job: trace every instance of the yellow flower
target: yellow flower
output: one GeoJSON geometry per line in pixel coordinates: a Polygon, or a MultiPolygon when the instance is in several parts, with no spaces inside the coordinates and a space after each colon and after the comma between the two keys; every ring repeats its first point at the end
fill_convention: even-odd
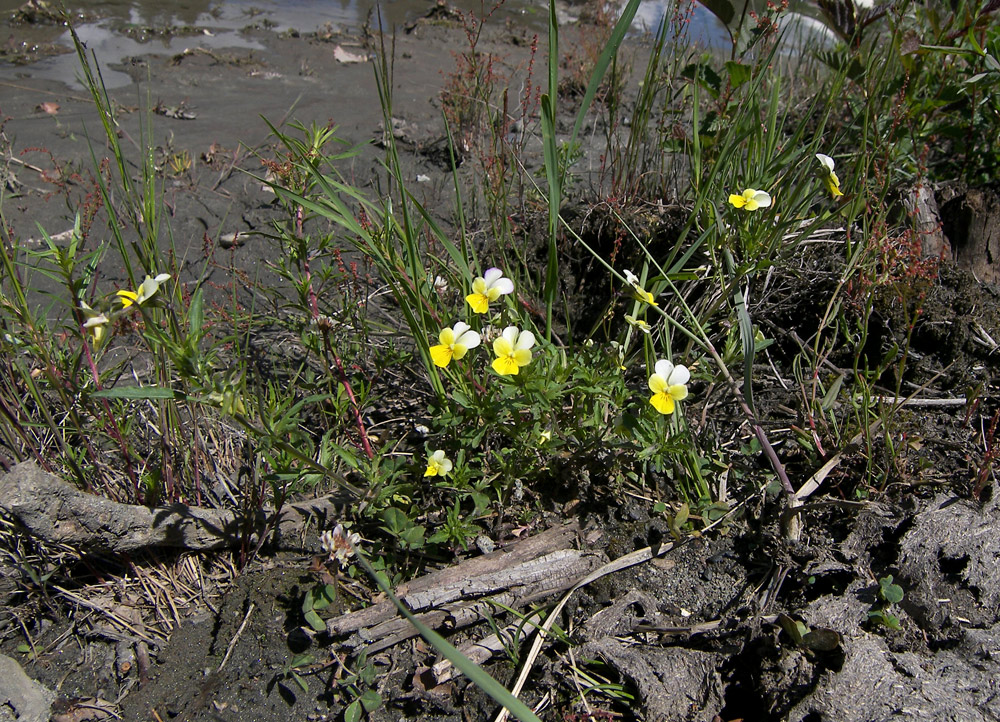
{"type": "Polygon", "coordinates": [[[428,457],[427,466],[424,477],[447,476],[451,471],[453,467],[452,463],[445,455],[444,450],[436,450],[428,457]]]}
{"type": "Polygon", "coordinates": [[[752,211],[770,206],[772,202],[770,195],[766,192],[757,190],[750,188],[746,188],[741,195],[731,194],[728,199],[730,204],[737,208],[741,208],[747,211],[752,211]]]}
{"type": "Polygon", "coordinates": [[[648,335],[651,331],[651,327],[649,323],[643,320],[630,315],[625,315],[625,320],[632,326],[644,333],[648,335]]]}
{"type": "Polygon", "coordinates": [[[492,368],[500,375],[517,375],[520,368],[529,364],[532,358],[531,348],[535,342],[534,335],[529,331],[519,331],[515,326],[508,326],[493,343],[493,350],[497,357],[492,364],[492,368]]]}
{"type": "Polygon", "coordinates": [[[100,313],[91,307],[85,302],[81,301],[81,309],[83,313],[87,318],[83,326],[86,331],[92,335],[95,345],[99,345],[105,336],[106,332],[106,327],[111,321],[104,313],[100,313]]]}
{"type": "Polygon", "coordinates": [[[834,170],[834,161],[831,157],[817,152],[816,157],[821,166],[820,174],[825,184],[832,197],[836,198],[844,195],[840,188],[840,183],[839,178],[834,170]]]}
{"type": "Polygon", "coordinates": [[[513,282],[504,276],[502,270],[498,268],[489,268],[484,275],[475,279],[472,286],[473,292],[465,298],[475,313],[483,314],[488,311],[489,303],[497,300],[500,296],[512,293],[514,289],[513,282]]]}
{"type": "Polygon", "coordinates": [[[154,277],[147,276],[143,282],[136,291],[122,290],[117,291],[117,296],[121,299],[122,307],[127,309],[134,303],[141,305],[150,298],[155,295],[161,285],[171,278],[170,274],[162,273],[154,277]]]}
{"type": "Polygon", "coordinates": [[[469,325],[459,321],[451,328],[444,328],[439,335],[440,344],[430,348],[431,357],[435,365],[439,367],[447,367],[452,359],[459,360],[464,357],[468,350],[477,347],[481,341],[481,337],[477,332],[470,330],[469,325]]]}
{"type": "Polygon", "coordinates": [[[658,306],[652,293],[648,292],[640,284],[639,278],[629,270],[625,270],[624,274],[628,283],[633,287],[635,297],[639,300],[653,306],[658,306]]]}
{"type": "Polygon", "coordinates": [[[654,373],[649,377],[648,385],[653,394],[649,401],[660,414],[668,415],[674,413],[676,402],[686,398],[688,394],[686,385],[690,378],[690,372],[684,365],[675,366],[669,360],[660,360],[655,364],[654,373]]]}
{"type": "Polygon", "coordinates": [[[552,436],[552,432],[549,430],[545,430],[539,433],[539,444],[545,444],[551,441],[552,436]]]}

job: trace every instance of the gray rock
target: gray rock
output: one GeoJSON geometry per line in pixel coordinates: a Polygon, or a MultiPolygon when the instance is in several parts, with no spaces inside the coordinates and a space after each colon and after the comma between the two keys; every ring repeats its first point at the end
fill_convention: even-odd
{"type": "Polygon", "coordinates": [[[18,662],[4,655],[0,655],[0,722],[10,720],[20,722],[49,722],[50,708],[56,696],[53,692],[27,676],[18,662]]]}

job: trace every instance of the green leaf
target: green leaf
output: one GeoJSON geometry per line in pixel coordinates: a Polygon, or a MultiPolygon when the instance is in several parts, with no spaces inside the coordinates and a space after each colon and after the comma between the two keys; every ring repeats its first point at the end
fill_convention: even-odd
{"type": "Polygon", "coordinates": [[[105,389],[93,392],[90,397],[97,398],[102,398],[136,400],[185,400],[185,395],[181,392],[161,387],[116,387],[109,389],[105,389]]]}
{"type": "Polygon", "coordinates": [[[728,28],[736,16],[736,12],[732,4],[727,0],[699,0],[699,3],[715,15],[728,28]]]}
{"type": "Polygon", "coordinates": [[[314,610],[308,610],[304,615],[306,621],[314,631],[318,632],[326,632],[326,626],[324,622],[314,610]]]}
{"type": "Polygon", "coordinates": [[[362,711],[361,702],[356,699],[345,709],[344,716],[345,722],[358,722],[361,718],[362,711]]]}
{"type": "Polygon", "coordinates": [[[192,296],[188,310],[188,320],[191,335],[196,337],[200,336],[203,325],[204,316],[203,307],[203,295],[201,287],[198,287],[192,296]]]}
{"type": "Polygon", "coordinates": [[[888,603],[893,604],[899,603],[903,599],[904,593],[902,587],[893,583],[893,576],[889,575],[879,580],[880,588],[878,593],[881,599],[888,603]]]}
{"type": "Polygon", "coordinates": [[[359,699],[366,712],[371,712],[377,709],[382,703],[382,699],[380,695],[377,691],[369,689],[364,692],[359,699]]]}
{"type": "Polygon", "coordinates": [[[289,667],[294,669],[298,667],[305,666],[312,663],[315,659],[313,655],[308,653],[295,655],[289,663],[289,667]]]}
{"type": "Polygon", "coordinates": [[[777,620],[782,628],[794,642],[798,646],[802,644],[803,635],[809,631],[807,627],[802,623],[785,614],[779,614],[777,620]]]}
{"type": "Polygon", "coordinates": [[[810,631],[802,636],[801,645],[811,650],[828,652],[837,649],[841,643],[841,637],[836,631],[825,628],[818,628],[810,631]]]}
{"type": "Polygon", "coordinates": [[[383,521],[385,522],[387,531],[395,536],[399,536],[407,529],[412,526],[412,522],[403,511],[395,507],[388,507],[383,513],[383,521]]]}
{"type": "Polygon", "coordinates": [[[844,381],[845,379],[845,375],[841,374],[835,380],[821,401],[821,408],[823,411],[827,411],[831,410],[838,397],[844,381]]]}
{"type": "Polygon", "coordinates": [[[293,680],[300,688],[304,693],[308,693],[309,689],[307,682],[297,673],[291,670],[290,674],[293,680]]]}
{"type": "Polygon", "coordinates": [[[329,607],[336,597],[336,590],[334,586],[329,584],[324,584],[313,588],[306,596],[313,598],[312,609],[321,610],[329,607]]]}
{"type": "Polygon", "coordinates": [[[728,72],[730,82],[733,88],[737,88],[747,82],[751,79],[751,70],[749,66],[735,61],[728,61],[724,64],[728,72]]]}

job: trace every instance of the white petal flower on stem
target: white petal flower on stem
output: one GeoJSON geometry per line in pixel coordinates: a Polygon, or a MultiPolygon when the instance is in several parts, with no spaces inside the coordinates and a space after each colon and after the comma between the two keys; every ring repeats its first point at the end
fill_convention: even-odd
{"type": "Polygon", "coordinates": [[[687,384],[690,379],[690,373],[687,367],[680,365],[675,365],[667,360],[656,361],[653,374],[649,378],[648,385],[653,394],[650,400],[651,405],[661,414],[668,415],[673,413],[677,402],[686,398],[688,394],[687,384]]]}
{"type": "Polygon", "coordinates": [[[430,348],[430,354],[435,365],[442,368],[447,367],[452,359],[459,360],[464,357],[467,351],[478,346],[481,342],[480,334],[471,330],[469,325],[463,322],[457,322],[454,327],[442,329],[439,335],[439,344],[430,348]]]}
{"type": "Polygon", "coordinates": [[[425,472],[424,477],[446,476],[450,473],[453,467],[452,463],[445,455],[444,450],[436,450],[429,455],[425,472]]]}
{"type": "Polygon", "coordinates": [[[752,188],[747,188],[740,194],[731,194],[729,197],[729,203],[739,209],[743,209],[747,211],[752,211],[771,206],[772,201],[771,196],[765,191],[756,190],[752,188]]]}
{"type": "Polygon", "coordinates": [[[162,273],[152,277],[147,275],[145,279],[136,291],[119,290],[116,295],[120,297],[123,308],[128,308],[134,303],[141,305],[155,295],[162,284],[171,278],[170,274],[162,273]]]}
{"type": "Polygon", "coordinates": [[[473,293],[465,298],[475,313],[482,314],[487,312],[490,303],[497,300],[500,296],[512,293],[514,289],[513,281],[503,276],[503,271],[498,268],[489,268],[482,277],[475,278],[472,287],[473,293]]]}
{"type": "Polygon", "coordinates": [[[836,198],[844,195],[840,188],[840,180],[834,169],[834,161],[830,156],[817,152],[816,157],[820,164],[820,174],[826,186],[832,197],[836,198]]]}
{"type": "Polygon", "coordinates": [[[517,375],[520,368],[529,364],[532,359],[531,349],[536,341],[532,332],[526,330],[522,331],[514,326],[508,326],[493,343],[493,350],[497,357],[492,364],[492,368],[500,375],[517,375]]]}

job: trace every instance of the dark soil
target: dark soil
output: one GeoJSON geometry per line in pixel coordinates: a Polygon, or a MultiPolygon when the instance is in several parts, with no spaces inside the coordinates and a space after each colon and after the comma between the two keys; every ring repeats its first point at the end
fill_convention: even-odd
{"type": "MultiPolygon", "coordinates": [[[[916,296],[879,291],[867,356],[875,362],[896,344],[909,356],[899,394],[918,401],[887,414],[881,427],[822,451],[807,443],[810,419],[790,366],[802,340],[814,333],[839,271],[835,252],[803,254],[797,268],[763,291],[751,313],[774,340],[756,394],[772,440],[798,486],[838,452],[842,459],[801,513],[802,536],[790,543],[780,531],[781,498],[745,490],[767,485],[767,463],[748,450],[743,469],[731,469],[740,512],[726,525],[653,560],[577,591],[559,622],[573,643],[554,642],[537,663],[523,697],[533,705],[546,697],[546,720],[791,720],[804,722],[907,719],[1000,720],[1000,510],[992,471],[1000,329],[998,289],[947,263],[930,281],[909,344],[906,340],[916,296]],[[899,619],[899,630],[877,622],[879,580],[890,575],[905,591],[889,611],[899,619]],[[606,681],[613,695],[581,694],[575,665],[606,681]],[[736,484],[737,472],[762,484],[736,484]]],[[[87,604],[7,564],[1,586],[0,649],[59,697],[55,709],[67,720],[103,719],[87,705],[102,699],[125,720],[340,720],[352,697],[338,682],[355,663],[340,640],[306,631],[301,596],[315,582],[310,556],[262,555],[234,578],[226,558],[76,558],[72,558],[62,577],[104,592],[87,604]],[[108,612],[132,625],[127,632],[108,612]],[[293,658],[310,655],[293,671],[293,658]]],[[[136,84],[114,91],[124,142],[142,143],[146,99],[170,114],[154,117],[153,140],[164,154],[184,149],[196,160],[190,171],[163,181],[171,237],[190,281],[205,269],[221,301],[241,277],[262,285],[277,282],[264,262],[274,250],[262,234],[277,211],[258,177],[265,173],[259,158],[275,154],[261,118],[335,124],[352,144],[378,140],[384,132],[370,63],[335,63],[335,44],[366,52],[359,38],[315,35],[279,36],[259,29],[252,37],[268,50],[133,57],[124,67],[136,84]]],[[[15,163],[9,163],[4,213],[14,235],[27,239],[66,230],[94,190],[88,143],[103,153],[99,121],[83,91],[25,78],[22,88],[5,87],[1,110],[15,163]],[[60,103],[55,116],[38,109],[43,100],[60,103]]],[[[452,179],[435,154],[445,135],[436,98],[464,34],[448,22],[432,22],[395,38],[394,110],[403,162],[422,201],[447,225],[453,205],[452,179]]],[[[420,676],[436,659],[431,647],[411,641],[369,658],[384,705],[369,720],[476,720],[493,718],[495,707],[479,690],[460,679],[426,689],[420,676]]],[[[574,503],[539,492],[554,524],[579,514],[588,535],[611,558],[673,539],[667,523],[603,479],[589,479],[587,490],[612,503],[574,503]]],[[[587,260],[567,258],[566,288],[580,292],[578,325],[593,325],[608,301],[589,290],[587,260]]],[[[610,250],[619,238],[597,204],[569,214],[587,239],[610,250]]],[[[513,69],[522,68],[532,38],[510,27],[483,40],[513,69]]],[[[382,179],[381,150],[371,143],[350,162],[349,176],[361,186],[382,179]]],[[[701,431],[749,443],[749,434],[716,408],[701,431]]],[[[994,207],[983,194],[968,198],[944,229],[968,228],[968,209],[994,207]]],[[[651,238],[677,231],[669,209],[646,219],[651,238]]],[[[852,349],[834,349],[823,373],[846,371],[852,349]]],[[[508,686],[517,673],[510,660],[493,661],[487,669],[508,686]]],[[[52,551],[21,539],[9,542],[22,559],[52,551]]],[[[106,282],[124,282],[124,271],[105,261],[98,272],[106,282]]],[[[688,417],[698,419],[711,396],[693,398],[688,417]]],[[[13,707],[0,696],[0,720],[15,719],[13,707]]],[[[451,640],[491,633],[484,624],[451,640]]],[[[358,604],[346,591],[337,604],[358,604]]],[[[18,538],[5,522],[3,540],[18,538]]]]}

